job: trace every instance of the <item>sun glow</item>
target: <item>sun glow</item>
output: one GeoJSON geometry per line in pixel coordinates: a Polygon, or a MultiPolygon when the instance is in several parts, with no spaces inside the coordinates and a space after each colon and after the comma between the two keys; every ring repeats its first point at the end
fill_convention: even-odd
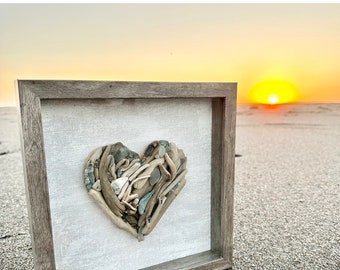
{"type": "Polygon", "coordinates": [[[291,103],[297,101],[298,92],[295,86],[291,83],[287,81],[283,80],[267,80],[255,85],[251,91],[250,95],[251,101],[255,103],[268,104],[272,104],[272,105],[276,104],[291,103]]]}

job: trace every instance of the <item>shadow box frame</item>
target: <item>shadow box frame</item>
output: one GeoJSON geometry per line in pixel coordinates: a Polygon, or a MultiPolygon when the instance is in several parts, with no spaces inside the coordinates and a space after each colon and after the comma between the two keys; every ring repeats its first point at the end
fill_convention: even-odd
{"type": "Polygon", "coordinates": [[[233,246],[232,242],[233,236],[234,173],[235,161],[235,139],[237,83],[221,83],[199,82],[195,83],[183,82],[147,82],[125,81],[80,81],[58,80],[17,80],[18,105],[21,123],[21,141],[27,202],[35,269],[56,269],[53,239],[45,153],[42,122],[41,100],[88,99],[170,99],[210,98],[212,103],[211,150],[211,171],[210,250],[180,258],[145,268],[149,270],[158,269],[194,269],[198,270],[225,269],[232,269],[233,246]]]}

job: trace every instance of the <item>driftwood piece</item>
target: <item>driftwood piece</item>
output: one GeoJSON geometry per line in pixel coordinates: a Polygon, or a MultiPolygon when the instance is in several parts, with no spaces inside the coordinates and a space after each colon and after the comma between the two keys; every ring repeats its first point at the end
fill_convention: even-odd
{"type": "Polygon", "coordinates": [[[121,218],[112,213],[111,209],[108,207],[101,193],[92,189],[89,192],[89,194],[94,200],[97,204],[105,213],[116,226],[130,233],[134,236],[137,237],[137,234],[135,229],[129,225],[129,223],[124,222],[121,218]]]}
{"type": "Polygon", "coordinates": [[[150,223],[150,227],[142,234],[145,236],[149,234],[157,224],[170,205],[178,194],[180,193],[186,183],[186,179],[183,179],[175,190],[172,190],[168,197],[167,196],[165,202],[161,208],[160,208],[158,213],[152,216],[150,223]]]}
{"type": "Polygon", "coordinates": [[[112,188],[107,176],[107,170],[109,165],[107,161],[107,157],[110,151],[111,146],[107,146],[106,149],[103,154],[100,164],[99,170],[99,174],[101,182],[101,185],[103,196],[107,204],[112,211],[114,213],[118,216],[122,216],[122,212],[125,211],[125,207],[118,199],[113,189],[112,188]]]}

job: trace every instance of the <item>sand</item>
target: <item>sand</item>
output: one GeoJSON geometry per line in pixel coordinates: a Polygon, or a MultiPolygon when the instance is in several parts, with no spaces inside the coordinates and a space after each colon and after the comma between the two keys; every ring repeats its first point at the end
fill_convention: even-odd
{"type": "MultiPolygon", "coordinates": [[[[234,269],[340,269],[340,217],[339,213],[340,157],[340,104],[314,104],[312,105],[287,105],[269,110],[261,106],[243,105],[238,106],[237,122],[236,151],[241,157],[236,158],[235,183],[234,248],[234,269]]],[[[2,210],[0,214],[0,269],[33,269],[32,249],[29,231],[17,117],[15,108],[0,108],[0,186],[0,203],[2,210]]]]}

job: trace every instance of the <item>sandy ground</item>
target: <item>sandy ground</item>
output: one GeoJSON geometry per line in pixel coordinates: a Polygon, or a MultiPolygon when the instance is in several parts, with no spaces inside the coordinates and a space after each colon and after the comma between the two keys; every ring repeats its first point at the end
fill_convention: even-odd
{"type": "MultiPolygon", "coordinates": [[[[234,248],[234,269],[340,269],[340,187],[340,104],[315,104],[311,105],[289,105],[269,110],[259,106],[238,105],[236,153],[243,156],[236,158],[235,183],[234,248]]],[[[17,117],[15,108],[0,108],[0,186],[0,203],[2,211],[0,211],[0,269],[33,269],[32,249],[29,231],[17,117]]]]}

